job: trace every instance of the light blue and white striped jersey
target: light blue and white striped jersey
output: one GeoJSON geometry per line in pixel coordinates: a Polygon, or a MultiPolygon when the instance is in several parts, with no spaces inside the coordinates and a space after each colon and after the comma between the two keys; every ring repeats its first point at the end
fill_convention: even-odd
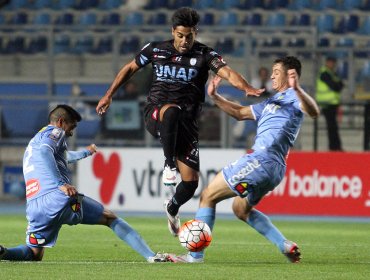
{"type": "Polygon", "coordinates": [[[258,104],[251,105],[252,112],[257,122],[257,132],[255,142],[252,149],[257,152],[265,152],[270,156],[285,165],[285,159],[289,151],[290,147],[292,147],[298,135],[300,127],[303,121],[304,115],[300,107],[300,101],[295,92],[291,87],[285,91],[278,93],[258,104]]]}

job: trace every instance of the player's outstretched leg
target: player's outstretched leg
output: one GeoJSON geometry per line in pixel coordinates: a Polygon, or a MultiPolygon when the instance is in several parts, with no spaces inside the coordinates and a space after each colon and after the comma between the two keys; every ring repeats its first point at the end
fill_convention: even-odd
{"type": "Polygon", "coordinates": [[[172,261],[168,258],[168,254],[163,254],[157,253],[157,254],[152,251],[136,230],[135,230],[126,222],[120,218],[116,218],[111,224],[110,227],[119,238],[124,241],[133,249],[145,258],[149,262],[153,263],[154,262],[168,262],[172,261]]]}
{"type": "Polygon", "coordinates": [[[21,245],[13,248],[5,248],[4,246],[0,245],[0,260],[19,261],[33,261],[34,259],[32,249],[25,245],[21,245]]]}

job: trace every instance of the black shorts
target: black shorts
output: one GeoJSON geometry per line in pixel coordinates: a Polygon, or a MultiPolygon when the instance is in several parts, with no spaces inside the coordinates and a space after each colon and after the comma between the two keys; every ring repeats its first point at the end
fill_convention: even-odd
{"type": "MultiPolygon", "coordinates": [[[[176,149],[176,158],[193,169],[199,171],[199,133],[198,120],[201,109],[201,107],[192,105],[188,106],[178,106],[181,107],[181,114],[179,119],[176,149]]],[[[144,110],[144,118],[147,131],[157,138],[160,138],[160,127],[161,123],[159,120],[159,114],[160,110],[165,104],[158,105],[154,104],[147,104],[144,110]]]]}

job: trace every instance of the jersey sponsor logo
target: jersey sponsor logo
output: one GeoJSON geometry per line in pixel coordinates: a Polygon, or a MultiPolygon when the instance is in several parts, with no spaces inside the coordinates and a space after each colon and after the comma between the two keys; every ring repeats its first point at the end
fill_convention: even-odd
{"type": "Polygon", "coordinates": [[[38,180],[36,179],[31,179],[26,182],[26,197],[27,199],[32,197],[37,194],[40,190],[41,188],[38,180]]]}
{"type": "Polygon", "coordinates": [[[234,175],[228,180],[230,184],[234,185],[234,184],[238,183],[242,180],[244,179],[256,169],[261,166],[261,165],[257,159],[255,159],[251,162],[247,162],[245,167],[242,168],[238,173],[234,175]]]}
{"type": "Polygon", "coordinates": [[[182,58],[182,56],[174,56],[173,58],[172,56],[172,61],[175,62],[181,62],[182,58]]]}
{"type": "Polygon", "coordinates": [[[270,104],[269,104],[264,107],[266,108],[264,108],[262,113],[268,112],[274,114],[275,114],[278,109],[282,107],[281,106],[276,104],[272,104],[274,103],[270,104]]]}
{"type": "Polygon", "coordinates": [[[154,65],[156,76],[162,80],[165,80],[166,78],[171,79],[180,79],[187,82],[191,80],[193,78],[197,76],[198,72],[196,69],[192,68],[187,69],[183,67],[177,68],[179,67],[164,65],[166,66],[160,65],[154,65]]]}
{"type": "Polygon", "coordinates": [[[28,236],[28,240],[30,244],[35,245],[41,245],[45,244],[46,240],[45,237],[38,233],[30,233],[28,236]]]}
{"type": "Polygon", "coordinates": [[[246,196],[248,193],[247,189],[248,185],[248,183],[246,182],[240,182],[239,184],[235,186],[235,190],[242,196],[246,196]]]}
{"type": "Polygon", "coordinates": [[[154,55],[154,58],[166,58],[166,56],[162,55],[154,55]]]}
{"type": "Polygon", "coordinates": [[[197,60],[196,58],[191,58],[190,61],[190,65],[194,66],[196,64],[197,60]]]}
{"type": "Polygon", "coordinates": [[[49,135],[49,139],[50,137],[51,139],[57,141],[55,140],[59,140],[62,134],[62,130],[58,128],[54,128],[49,135]]]}

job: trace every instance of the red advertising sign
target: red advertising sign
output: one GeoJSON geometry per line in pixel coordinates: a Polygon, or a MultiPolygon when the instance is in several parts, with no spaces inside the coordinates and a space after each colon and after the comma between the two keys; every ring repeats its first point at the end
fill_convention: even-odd
{"type": "Polygon", "coordinates": [[[341,152],[321,153],[317,153],[291,152],[288,159],[286,175],[283,180],[277,188],[261,201],[257,208],[268,214],[297,215],[317,215],[340,216],[362,216],[370,217],[370,153],[345,153],[341,152]]]}

